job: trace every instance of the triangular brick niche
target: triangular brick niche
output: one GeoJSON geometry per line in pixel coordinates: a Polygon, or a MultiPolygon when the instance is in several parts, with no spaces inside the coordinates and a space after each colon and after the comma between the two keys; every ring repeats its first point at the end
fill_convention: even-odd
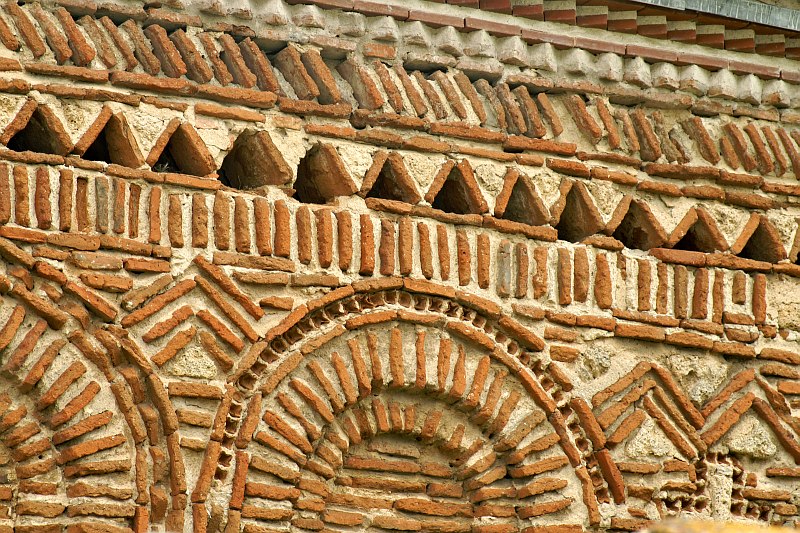
{"type": "Polygon", "coordinates": [[[233,147],[223,161],[219,172],[221,181],[226,185],[239,189],[254,189],[267,185],[282,185],[290,181],[292,177],[291,170],[266,131],[257,131],[250,129],[241,133],[234,143],[233,147]]]}
{"type": "Polygon", "coordinates": [[[373,165],[366,174],[359,194],[368,198],[377,198],[415,204],[421,200],[413,179],[408,172],[403,162],[402,155],[395,153],[380,152],[374,156],[373,165]]]}
{"type": "Polygon", "coordinates": [[[534,226],[544,225],[549,222],[549,214],[530,179],[513,169],[509,169],[505,177],[503,189],[496,199],[495,208],[495,216],[500,218],[534,226]]]}
{"type": "Polygon", "coordinates": [[[293,186],[295,191],[294,198],[304,203],[324,204],[338,196],[347,196],[355,193],[357,189],[335,148],[328,144],[318,144],[311,148],[300,162],[297,172],[297,177],[293,186]]]}
{"type": "Polygon", "coordinates": [[[625,209],[625,214],[620,221],[615,215],[612,220],[619,220],[617,224],[612,223],[608,226],[614,226],[611,235],[624,244],[626,248],[645,250],[661,246],[667,239],[666,234],[647,205],[636,201],[632,201],[629,196],[619,205],[618,210],[625,209]]]}
{"type": "Polygon", "coordinates": [[[554,225],[558,233],[558,239],[570,242],[579,242],[589,236],[595,234],[603,228],[603,224],[601,216],[583,185],[579,184],[572,184],[564,197],[554,206],[553,219],[554,225]]]}
{"type": "Polygon", "coordinates": [[[475,178],[472,168],[465,159],[458,163],[449,160],[437,174],[425,198],[433,207],[442,211],[455,214],[481,214],[487,211],[488,207],[475,178]]]}
{"type": "Polygon", "coordinates": [[[716,251],[723,251],[728,248],[728,244],[711,216],[702,209],[691,209],[675,229],[665,246],[679,250],[709,253],[716,251]]]}
{"type": "Polygon", "coordinates": [[[195,129],[187,123],[181,123],[170,133],[170,125],[166,130],[153,149],[147,159],[147,163],[157,172],[170,172],[202,176],[210,174],[216,170],[216,165],[208,149],[195,129]]]}
{"type": "Polygon", "coordinates": [[[134,136],[123,114],[119,113],[113,114],[107,107],[101,114],[93,126],[88,130],[84,136],[76,145],[73,151],[88,160],[117,164],[133,168],[137,168],[145,162],[134,136]]]}
{"type": "Polygon", "coordinates": [[[29,100],[20,111],[17,116],[7,128],[0,139],[9,149],[20,152],[29,151],[40,153],[59,155],[66,155],[72,149],[72,143],[63,125],[50,108],[45,105],[37,104],[34,100],[29,100]]]}
{"type": "Polygon", "coordinates": [[[776,263],[786,258],[787,254],[777,230],[767,218],[761,215],[753,214],[745,229],[731,248],[732,253],[744,258],[772,263],[776,263]]]}

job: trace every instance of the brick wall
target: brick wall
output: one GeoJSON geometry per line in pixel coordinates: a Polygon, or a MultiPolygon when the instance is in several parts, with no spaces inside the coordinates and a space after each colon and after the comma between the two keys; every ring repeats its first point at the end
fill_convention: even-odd
{"type": "Polygon", "coordinates": [[[800,316],[798,207],[800,162],[797,67],[785,35],[728,28],[718,40],[706,21],[675,26],[674,14],[637,13],[624,4],[585,6],[567,2],[435,4],[420,1],[405,5],[335,2],[247,7],[193,3],[165,8],[63,1],[53,5],[7,3],[0,12],[0,532],[311,531],[561,532],[635,530],[674,515],[797,526],[800,468],[800,316]],[[663,40],[678,29],[698,31],[695,39],[663,40]]]}

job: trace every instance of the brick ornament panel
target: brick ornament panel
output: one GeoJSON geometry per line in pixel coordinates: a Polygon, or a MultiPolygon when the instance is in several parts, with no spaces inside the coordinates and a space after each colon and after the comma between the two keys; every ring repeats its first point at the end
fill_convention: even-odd
{"type": "Polygon", "coordinates": [[[208,1],[160,6],[63,1],[51,4],[8,2],[0,13],[0,533],[372,531],[526,533],[636,530],[674,515],[797,527],[800,501],[800,207],[800,90],[794,40],[779,34],[722,31],[727,50],[708,52],[717,39],[665,41],[663,31],[633,35],[624,28],[660,26],[660,16],[563,2],[446,6],[415,0],[404,12],[368,2],[223,6],[208,1]]]}

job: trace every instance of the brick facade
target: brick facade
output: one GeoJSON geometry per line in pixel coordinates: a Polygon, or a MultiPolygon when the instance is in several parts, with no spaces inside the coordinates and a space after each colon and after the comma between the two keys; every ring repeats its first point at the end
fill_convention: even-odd
{"type": "Polygon", "coordinates": [[[52,4],[8,2],[0,15],[0,532],[169,531],[269,533],[279,531],[404,531],[525,533],[636,530],[665,517],[684,516],[796,526],[800,502],[800,209],[800,92],[796,37],[790,32],[621,2],[386,2],[322,0],[311,3],[168,2],[162,7],[63,0],[52,4]]]}

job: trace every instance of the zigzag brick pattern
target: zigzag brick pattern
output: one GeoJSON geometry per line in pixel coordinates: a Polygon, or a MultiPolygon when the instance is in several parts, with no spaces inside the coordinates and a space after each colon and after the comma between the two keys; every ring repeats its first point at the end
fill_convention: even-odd
{"type": "Polygon", "coordinates": [[[421,1],[410,7],[342,0],[311,3],[274,1],[265,6],[195,2],[161,8],[64,0],[51,4],[9,2],[0,8],[0,505],[0,533],[195,531],[219,533],[297,531],[405,531],[526,533],[636,530],[668,517],[684,516],[797,526],[800,475],[799,234],[800,125],[796,38],[755,25],[751,30],[679,19],[673,11],[645,15],[623,2],[449,2],[446,9],[421,1]]]}

